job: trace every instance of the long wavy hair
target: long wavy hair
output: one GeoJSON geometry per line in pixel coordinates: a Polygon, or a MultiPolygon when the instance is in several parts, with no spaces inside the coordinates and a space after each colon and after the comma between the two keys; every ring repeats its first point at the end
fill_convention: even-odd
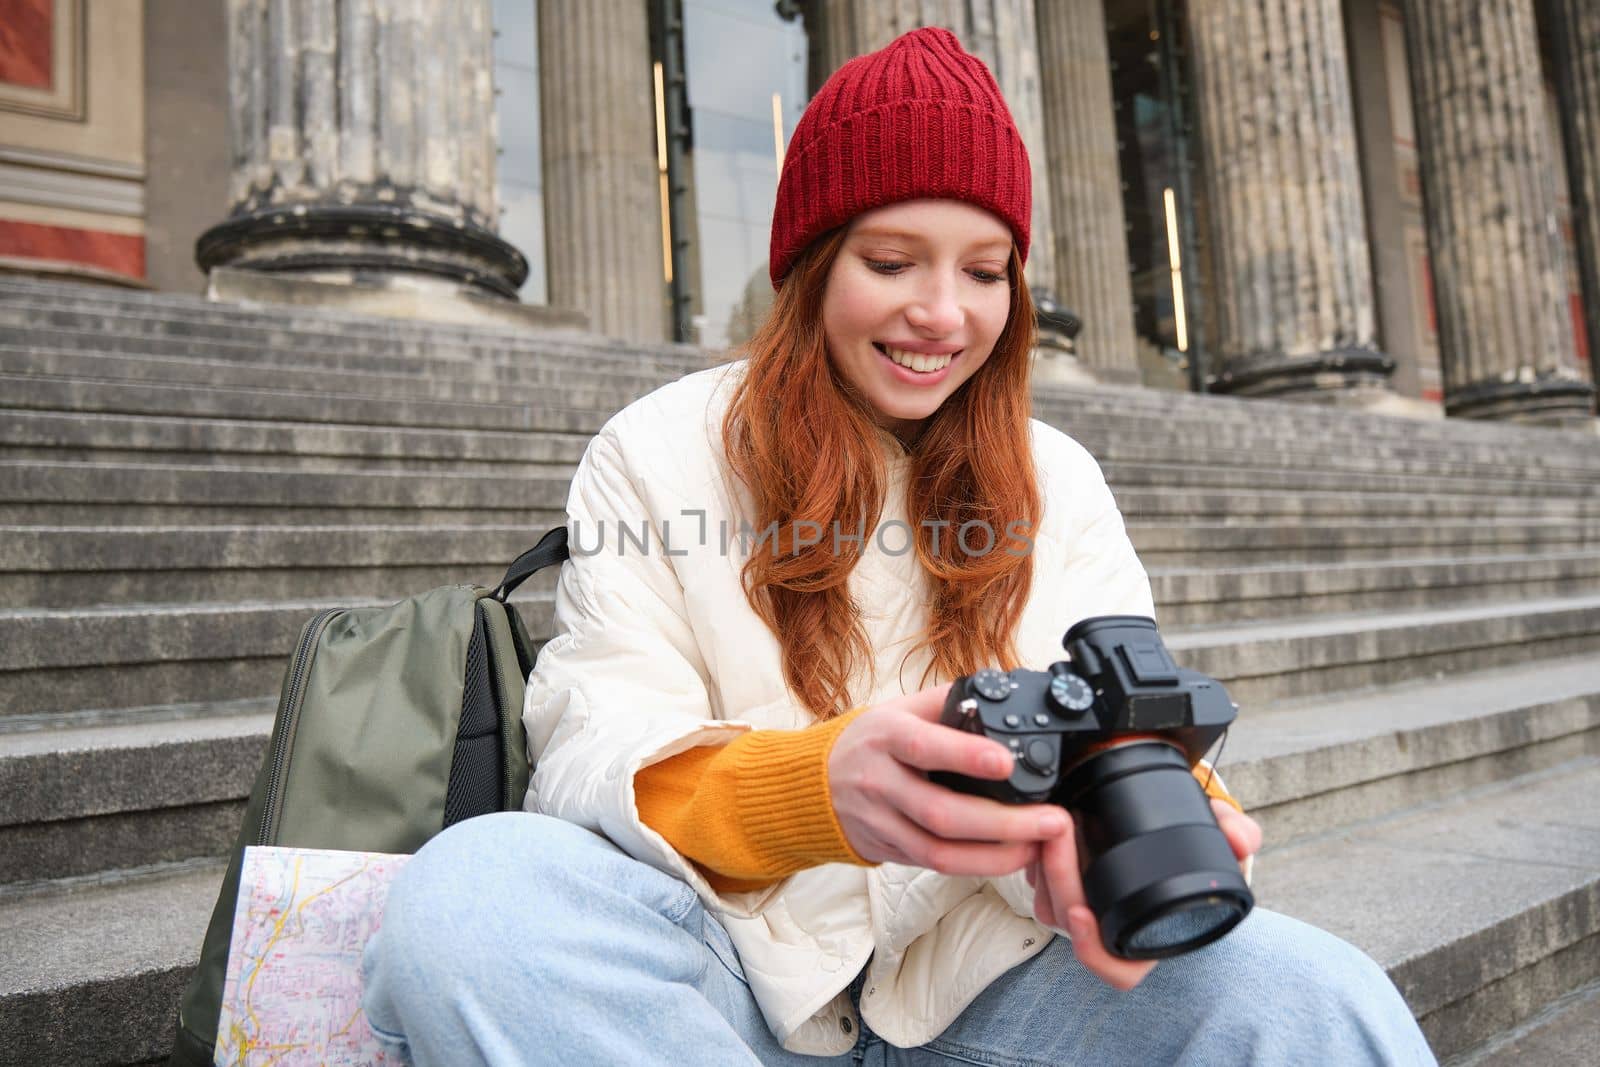
{"type": "MultiPolygon", "coordinates": [[[[754,500],[756,533],[777,529],[768,550],[759,539],[741,573],[747,600],[781,643],[784,677],[790,689],[819,720],[847,711],[850,681],[859,665],[873,663],[873,651],[847,583],[862,547],[846,535],[876,532],[888,481],[872,407],[837,371],[828,355],[822,323],[823,290],[848,228],[841,226],[817,238],[792,265],[763,324],[746,345],[747,368],[731,399],[722,428],[724,448],[733,472],[754,500]]],[[[1034,307],[1014,247],[1009,260],[1010,308],[1008,320],[985,364],[931,416],[914,448],[906,501],[915,554],[934,586],[927,627],[912,652],[929,648],[932,660],[918,687],[935,674],[950,678],[989,665],[1020,667],[1013,638],[1033,580],[1031,544],[1042,511],[1029,430],[1031,355],[1037,332],[1034,307]],[[992,533],[990,549],[955,536],[969,522],[984,522],[992,533]]]]}

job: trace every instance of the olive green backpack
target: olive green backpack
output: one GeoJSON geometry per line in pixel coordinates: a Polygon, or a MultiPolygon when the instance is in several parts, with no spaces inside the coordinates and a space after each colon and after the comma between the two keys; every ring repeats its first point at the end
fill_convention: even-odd
{"type": "Polygon", "coordinates": [[[175,1067],[208,1067],[212,1063],[244,847],[268,845],[410,854],[445,827],[476,815],[520,808],[530,775],[521,716],[523,689],[533,662],[533,648],[517,612],[506,600],[530,575],[567,558],[567,530],[557,526],[512,564],[498,588],[449,585],[385,607],[322,610],[306,624],[285,673],[270,743],[247,804],[244,819],[204,940],[198,967],[182,998],[171,1064],[175,1067]]]}

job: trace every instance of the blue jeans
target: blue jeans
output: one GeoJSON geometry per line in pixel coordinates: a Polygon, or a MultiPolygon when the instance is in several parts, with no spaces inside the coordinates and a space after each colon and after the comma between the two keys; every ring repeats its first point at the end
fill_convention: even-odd
{"type": "Polygon", "coordinates": [[[506,813],[468,820],[435,837],[402,871],[391,888],[382,929],[366,949],[364,1008],[375,1031],[405,1059],[420,1065],[749,1065],[1050,1065],[1176,1065],[1433,1064],[1435,1060],[1401,996],[1379,967],[1360,951],[1319,929],[1259,908],[1229,936],[1203,950],[1162,962],[1133,992],[1119,993],[1083,969],[1063,937],[997,980],[938,1038],[915,1050],[892,1047],[863,1026],[850,1053],[830,1058],[794,1054],[779,1047],[763,1020],[726,933],[687,884],[627,856],[604,839],[571,824],[539,815],[506,813]]]}

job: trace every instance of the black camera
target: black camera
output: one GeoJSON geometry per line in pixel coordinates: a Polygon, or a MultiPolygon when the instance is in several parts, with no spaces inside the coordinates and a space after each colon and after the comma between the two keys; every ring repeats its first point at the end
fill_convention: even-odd
{"type": "Polygon", "coordinates": [[[1008,746],[1016,759],[1011,776],[1000,782],[938,771],[929,777],[950,788],[1011,803],[1051,802],[1067,808],[1073,816],[1086,896],[1109,952],[1127,959],[1158,959],[1182,954],[1218,940],[1246,917],[1255,902],[1204,792],[1189,769],[1232,724],[1238,710],[1219,681],[1175,665],[1152,619],[1140,616],[1100,616],[1079,621],[1062,639],[1069,658],[1042,671],[985,669],[954,681],[941,718],[944,725],[987,736],[1008,746]]]}

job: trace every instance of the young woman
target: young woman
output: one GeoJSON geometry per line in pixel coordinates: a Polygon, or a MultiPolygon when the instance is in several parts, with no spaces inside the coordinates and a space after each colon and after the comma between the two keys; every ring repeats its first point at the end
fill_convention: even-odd
{"type": "MultiPolygon", "coordinates": [[[[1010,806],[934,785],[930,770],[1005,779],[1013,759],[1004,746],[938,724],[950,680],[987,665],[1040,668],[1061,657],[1061,636],[1077,619],[1106,614],[1154,615],[1149,586],[1097,464],[1078,444],[1028,415],[1033,311],[1021,273],[1028,251],[1031,184],[1027,156],[991,74],[945,30],[920,29],[844,66],[808,105],[783,163],[770,250],[776,305],[742,361],[685,377],[621,411],[593,440],[574,479],[567,508],[574,555],[561,572],[554,632],[529,680],[525,717],[536,770],[525,813],[485,817],[452,827],[421,850],[392,888],[383,929],[368,950],[366,1011],[374,1028],[420,1064],[842,1064],[1427,1064],[1434,1061],[1404,1002],[1374,962],[1329,934],[1261,909],[1216,944],[1154,965],[1111,957],[1085,904],[1070,817],[1055,805],[1010,806]]],[[[1259,847],[1260,831],[1201,767],[1221,827],[1242,863],[1259,847]]]]}

